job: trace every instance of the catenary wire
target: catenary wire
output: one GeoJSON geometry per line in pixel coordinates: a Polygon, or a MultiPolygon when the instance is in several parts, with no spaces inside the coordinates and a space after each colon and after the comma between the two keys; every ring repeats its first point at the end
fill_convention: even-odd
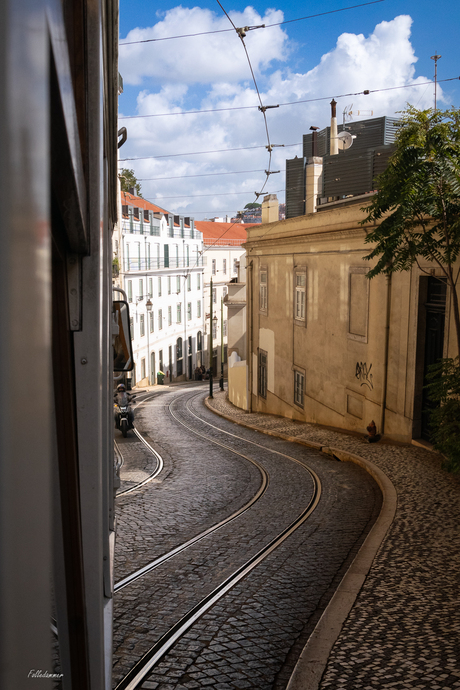
{"type": "MultiPolygon", "coordinates": [[[[326,100],[351,97],[353,96],[366,95],[400,89],[405,89],[417,87],[433,85],[434,81],[425,81],[416,83],[362,91],[343,94],[306,99],[278,104],[277,107],[284,107],[308,103],[320,102],[326,100]]],[[[164,113],[158,113],[142,115],[124,116],[119,116],[118,120],[131,119],[140,119],[158,117],[169,117],[177,115],[186,115],[203,114],[241,110],[253,109],[259,109],[257,105],[249,106],[237,106],[226,108],[187,111],[164,113]]],[[[460,77],[451,77],[453,78],[438,79],[437,83],[454,81],[458,81],[460,77]]]]}
{"type": "MultiPolygon", "coordinates": [[[[385,0],[372,0],[374,1],[338,9],[315,14],[307,16],[276,23],[265,25],[253,28],[269,28],[299,21],[302,21],[318,17],[345,11],[379,3],[385,0]]],[[[204,32],[199,32],[191,34],[163,37],[133,41],[127,41],[119,42],[119,46],[130,45],[176,39],[193,37],[220,33],[229,32],[233,29],[222,29],[220,30],[216,30],[204,32]]]]}

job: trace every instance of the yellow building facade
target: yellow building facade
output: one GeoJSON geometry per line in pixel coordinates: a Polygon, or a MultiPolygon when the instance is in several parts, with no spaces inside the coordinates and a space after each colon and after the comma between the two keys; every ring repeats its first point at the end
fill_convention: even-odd
{"type": "Polygon", "coordinates": [[[238,361],[238,372],[229,368],[229,400],[246,409],[364,433],[373,420],[379,433],[404,442],[428,436],[426,395],[423,389],[427,365],[439,357],[457,355],[449,291],[443,281],[441,269],[425,262],[410,271],[369,279],[365,276],[372,264],[362,258],[371,251],[371,245],[365,244],[366,230],[359,222],[365,217],[362,207],[370,200],[368,196],[326,205],[321,211],[287,220],[261,224],[249,229],[246,247],[246,329],[245,378],[238,361]]]}

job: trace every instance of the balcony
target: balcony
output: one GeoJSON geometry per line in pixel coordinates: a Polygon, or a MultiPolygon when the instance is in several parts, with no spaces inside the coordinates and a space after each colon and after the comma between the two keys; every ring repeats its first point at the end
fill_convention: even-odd
{"type": "Polygon", "coordinates": [[[190,269],[203,266],[203,258],[201,255],[200,257],[187,259],[181,258],[178,259],[169,257],[165,257],[145,259],[124,259],[123,264],[123,269],[124,273],[154,271],[156,270],[178,268],[183,269],[190,269]]]}

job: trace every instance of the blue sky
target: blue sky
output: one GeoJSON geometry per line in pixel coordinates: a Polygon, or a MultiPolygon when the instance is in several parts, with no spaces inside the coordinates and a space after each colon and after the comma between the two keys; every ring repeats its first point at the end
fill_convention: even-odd
{"type": "MultiPolygon", "coordinates": [[[[120,125],[128,128],[128,141],[120,151],[120,158],[137,159],[121,161],[119,166],[132,168],[141,181],[143,196],[169,210],[200,219],[234,214],[263,189],[269,162],[265,124],[243,45],[232,29],[232,25],[217,2],[184,3],[120,0],[120,42],[199,33],[207,31],[220,33],[120,46],[119,68],[124,80],[124,91],[119,100],[120,125]],[[182,115],[188,110],[215,111],[182,115]]],[[[434,84],[401,89],[395,87],[433,80],[435,62],[429,57],[439,53],[438,80],[456,78],[438,85],[438,108],[460,107],[460,65],[458,45],[460,22],[460,3],[444,0],[435,3],[424,0],[391,0],[300,21],[291,20],[358,4],[344,0],[331,0],[327,2],[221,3],[236,26],[289,23],[248,32],[245,42],[263,105],[281,105],[266,111],[269,141],[275,145],[269,169],[282,171],[269,177],[263,193],[276,193],[283,202],[285,160],[301,154],[302,135],[313,125],[324,127],[330,118],[329,98],[335,96],[339,121],[345,107],[352,107],[355,119],[385,115],[392,116],[408,102],[420,108],[434,105],[434,84]],[[359,94],[367,88],[375,93],[340,97],[344,94],[359,94]]]]}

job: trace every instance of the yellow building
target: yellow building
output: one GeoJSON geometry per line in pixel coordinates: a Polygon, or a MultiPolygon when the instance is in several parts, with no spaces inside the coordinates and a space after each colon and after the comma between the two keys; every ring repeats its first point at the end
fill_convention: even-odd
{"type": "MultiPolygon", "coordinates": [[[[322,205],[316,212],[283,221],[265,222],[249,229],[246,247],[246,325],[245,378],[241,371],[243,358],[229,369],[229,397],[232,402],[247,409],[365,433],[369,423],[374,419],[378,432],[406,442],[428,435],[424,381],[427,365],[442,356],[457,356],[449,293],[439,268],[424,262],[407,272],[367,279],[366,274],[372,264],[362,258],[372,249],[365,244],[366,230],[359,223],[365,216],[361,209],[369,202],[369,195],[322,205]]],[[[229,311],[229,331],[233,327],[229,311]]],[[[238,341],[238,333],[228,340],[238,341]]]]}

